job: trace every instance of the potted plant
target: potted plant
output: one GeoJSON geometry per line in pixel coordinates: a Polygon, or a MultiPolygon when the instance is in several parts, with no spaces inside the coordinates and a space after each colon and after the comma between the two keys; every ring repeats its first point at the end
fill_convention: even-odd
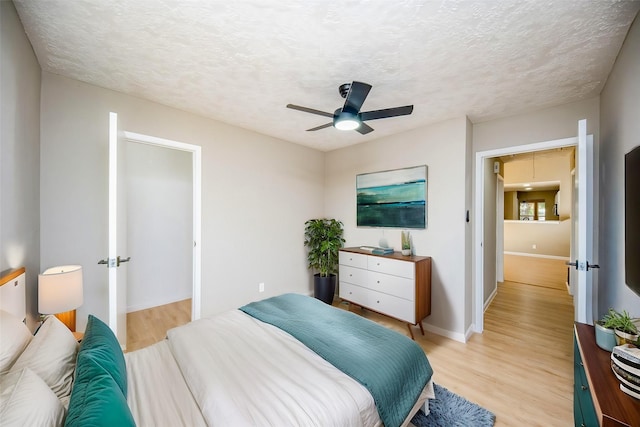
{"type": "Polygon", "coordinates": [[[332,303],[336,285],[336,276],[338,264],[339,250],[345,241],[343,237],[343,226],[342,222],[335,219],[328,219],[312,219],[305,222],[305,237],[304,244],[308,249],[308,267],[319,272],[314,275],[314,296],[319,299],[328,304],[332,303]]]}
{"type": "Polygon", "coordinates": [[[406,256],[411,255],[411,247],[410,236],[409,231],[402,231],[401,234],[401,253],[406,256]]]}
{"type": "Polygon", "coordinates": [[[616,344],[615,332],[613,328],[605,327],[605,324],[608,314],[596,321],[594,325],[596,344],[604,350],[611,352],[616,344]]]}
{"type": "Polygon", "coordinates": [[[603,323],[603,327],[615,330],[616,343],[619,345],[626,343],[635,343],[639,339],[638,329],[634,321],[626,310],[619,312],[611,308],[610,308],[607,314],[602,318],[603,323]]]}

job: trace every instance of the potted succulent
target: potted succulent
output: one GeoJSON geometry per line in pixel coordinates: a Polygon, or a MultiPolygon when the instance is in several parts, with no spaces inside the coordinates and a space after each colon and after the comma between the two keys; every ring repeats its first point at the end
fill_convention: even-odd
{"type": "Polygon", "coordinates": [[[608,314],[599,319],[594,324],[595,336],[597,345],[604,350],[611,352],[616,345],[615,333],[614,329],[609,327],[605,327],[605,323],[607,319],[608,314]]]}
{"type": "Polygon", "coordinates": [[[305,237],[304,244],[308,249],[308,268],[319,272],[314,275],[314,296],[319,299],[328,304],[332,303],[336,285],[336,276],[338,265],[339,250],[345,241],[343,237],[343,223],[335,219],[328,219],[312,219],[305,222],[305,237]]]}
{"type": "Polygon", "coordinates": [[[607,314],[602,318],[602,327],[612,329],[615,331],[616,344],[619,345],[626,343],[634,343],[638,341],[639,336],[637,327],[634,321],[626,310],[619,312],[611,308],[610,308],[607,314]]]}
{"type": "Polygon", "coordinates": [[[409,231],[402,231],[401,234],[401,253],[406,256],[411,255],[411,247],[410,236],[409,231]]]}

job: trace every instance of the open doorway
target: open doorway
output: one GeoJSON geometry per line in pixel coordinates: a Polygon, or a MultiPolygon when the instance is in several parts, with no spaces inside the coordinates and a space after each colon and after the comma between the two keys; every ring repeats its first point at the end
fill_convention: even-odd
{"type": "Polygon", "coordinates": [[[498,178],[498,184],[504,179],[503,192],[498,191],[497,197],[498,201],[504,200],[502,211],[497,212],[498,224],[502,219],[503,231],[497,225],[497,259],[503,258],[503,270],[497,272],[497,282],[508,281],[568,291],[568,262],[571,258],[573,194],[573,181],[572,172],[575,167],[575,147],[559,147],[561,148],[500,156],[494,160],[500,164],[501,174],[498,178]]]}
{"type": "MultiPolygon", "coordinates": [[[[498,168],[494,165],[503,157],[509,159],[513,157],[531,155],[526,153],[539,152],[569,148],[577,145],[577,137],[557,140],[493,150],[476,153],[476,185],[474,247],[474,273],[475,278],[474,293],[474,322],[476,332],[482,332],[484,323],[484,311],[497,289],[497,230],[498,226],[497,203],[498,175],[503,172],[504,164],[504,158],[498,168]]],[[[566,195],[568,208],[571,209],[571,196],[569,190],[566,195]]],[[[505,197],[504,206],[514,202],[505,197]]],[[[571,220],[566,223],[571,231],[571,220]]],[[[509,232],[505,223],[505,235],[509,232]]],[[[566,173],[571,177],[569,168],[566,173]]],[[[505,187],[509,183],[505,179],[505,187]]],[[[566,243],[570,245],[570,238],[566,243]]],[[[532,246],[537,243],[528,243],[532,246]]]]}
{"type": "Polygon", "coordinates": [[[191,153],[162,146],[125,141],[125,180],[128,254],[135,262],[130,264],[127,273],[127,349],[132,350],[148,346],[164,338],[167,330],[190,321],[193,290],[192,278],[193,274],[192,234],[193,224],[193,190],[191,153]]]}
{"type": "Polygon", "coordinates": [[[167,329],[200,317],[201,273],[201,147],[193,145],[124,131],[120,139],[125,165],[122,169],[126,198],[122,221],[127,232],[127,245],[131,258],[137,261],[127,272],[127,285],[126,312],[141,314],[132,325],[127,324],[127,332],[135,328],[135,333],[127,334],[127,350],[143,347],[164,338],[167,329]],[[128,345],[131,337],[132,345],[128,345]]]}

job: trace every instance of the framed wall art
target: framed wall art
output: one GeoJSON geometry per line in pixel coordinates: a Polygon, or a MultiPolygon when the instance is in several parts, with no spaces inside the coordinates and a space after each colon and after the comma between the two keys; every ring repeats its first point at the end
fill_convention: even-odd
{"type": "Polygon", "coordinates": [[[362,227],[379,227],[402,228],[424,229],[427,225],[427,165],[379,172],[360,174],[356,176],[357,226],[362,227]]]}

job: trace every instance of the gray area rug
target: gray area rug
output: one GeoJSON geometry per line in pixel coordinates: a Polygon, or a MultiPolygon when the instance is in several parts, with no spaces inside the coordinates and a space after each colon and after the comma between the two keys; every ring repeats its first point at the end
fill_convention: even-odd
{"type": "Polygon", "coordinates": [[[434,383],[435,399],[431,400],[429,404],[430,413],[427,417],[421,409],[410,422],[417,427],[492,427],[495,422],[495,415],[489,411],[434,383]]]}

